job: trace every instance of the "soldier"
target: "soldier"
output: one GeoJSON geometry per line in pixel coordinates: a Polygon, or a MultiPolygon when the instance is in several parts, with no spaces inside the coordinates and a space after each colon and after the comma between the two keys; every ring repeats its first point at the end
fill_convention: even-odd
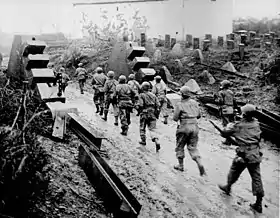
{"type": "Polygon", "coordinates": [[[181,171],[184,171],[184,161],[185,155],[184,148],[187,143],[187,148],[192,159],[196,162],[201,176],[206,175],[205,169],[201,162],[201,157],[199,152],[197,148],[198,140],[199,129],[197,119],[201,117],[200,112],[199,104],[195,100],[191,99],[191,89],[187,86],[183,86],[180,90],[182,97],[181,101],[176,105],[174,113],[173,120],[177,122],[180,121],[180,123],[177,127],[176,136],[176,150],[175,148],[176,155],[179,164],[174,166],[174,169],[181,171]]]}
{"type": "Polygon", "coordinates": [[[123,75],[122,74],[119,78],[119,83],[116,87],[115,97],[117,100],[119,108],[119,112],[121,123],[121,127],[122,131],[121,134],[126,136],[128,131],[129,126],[131,122],[130,119],[130,114],[132,111],[134,102],[135,94],[135,93],[126,82],[126,77],[123,75]]]}
{"type": "MultiPolygon", "coordinates": [[[[134,74],[130,74],[128,78],[129,78],[128,84],[134,91],[136,95],[135,97],[135,101],[137,101],[139,97],[139,93],[141,92],[141,87],[139,83],[135,80],[135,76],[134,74]]],[[[136,116],[139,116],[139,112],[138,112],[136,116]]],[[[135,102],[136,104],[138,103],[136,102],[135,102]]]]}
{"type": "MultiPolygon", "coordinates": [[[[52,63],[48,63],[47,67],[48,69],[52,69],[55,79],[54,78],[53,86],[56,86],[57,80],[58,80],[57,75],[57,73],[55,69],[54,68],[54,64],[52,63]]],[[[50,87],[51,87],[51,84],[49,83],[46,84],[50,87]]]]}
{"type": "MultiPolygon", "coordinates": [[[[220,114],[222,118],[222,123],[224,127],[230,122],[234,122],[234,107],[236,107],[236,101],[235,103],[234,93],[229,89],[230,83],[231,85],[230,81],[226,80],[223,80],[221,83],[220,91],[218,93],[216,100],[219,103],[220,107],[220,114]]],[[[224,142],[222,143],[229,145],[231,143],[227,140],[224,142]]]]}
{"type": "Polygon", "coordinates": [[[164,119],[164,122],[162,123],[167,124],[168,122],[167,104],[167,100],[166,96],[167,92],[167,88],[165,84],[161,82],[161,78],[159,75],[155,77],[156,84],[153,86],[152,93],[155,94],[159,101],[160,105],[160,112],[162,111],[164,119]]]}
{"type": "Polygon", "coordinates": [[[94,90],[94,95],[93,99],[97,110],[96,111],[97,114],[98,112],[101,117],[103,115],[104,107],[104,86],[107,79],[108,78],[104,75],[103,70],[100,66],[96,68],[96,72],[93,76],[92,83],[94,90]]]}
{"type": "Polygon", "coordinates": [[[68,82],[70,81],[70,77],[65,73],[65,68],[61,67],[59,71],[59,73],[61,76],[61,87],[63,92],[65,92],[66,87],[68,86],[68,82]]]}
{"type": "Polygon", "coordinates": [[[236,182],[241,174],[245,168],[247,168],[252,179],[252,187],[253,195],[256,196],[256,200],[255,204],[250,204],[251,208],[255,210],[260,213],[262,213],[262,200],[264,193],[260,170],[260,165],[262,158],[262,153],[260,150],[260,144],[259,146],[261,132],[260,127],[258,121],[254,117],[254,113],[256,110],[255,106],[250,104],[241,107],[242,119],[239,121],[228,125],[223,131],[222,136],[225,137],[234,136],[238,144],[236,151],[236,156],[233,161],[227,179],[227,184],[223,186],[219,184],[219,188],[227,194],[230,195],[231,190],[231,186],[236,182]]]}
{"type": "Polygon", "coordinates": [[[140,133],[141,141],[138,143],[144,146],[146,145],[146,126],[147,126],[151,134],[151,138],[153,142],[155,142],[156,147],[156,151],[157,153],[160,149],[160,145],[159,140],[155,132],[156,126],[156,120],[158,119],[159,115],[159,106],[160,108],[159,102],[156,96],[151,92],[149,90],[150,85],[149,82],[143,82],[142,85],[142,93],[140,93],[138,102],[137,107],[140,112],[140,133]]]}
{"type": "Polygon", "coordinates": [[[117,103],[116,98],[114,98],[114,95],[116,91],[116,86],[118,85],[118,81],[114,79],[114,73],[113,71],[109,71],[107,75],[109,79],[105,82],[104,90],[105,92],[105,100],[104,117],[101,119],[103,119],[106,121],[107,121],[107,117],[110,105],[111,103],[113,106],[115,121],[114,125],[118,126],[118,119],[119,111],[117,103]]]}
{"type": "Polygon", "coordinates": [[[79,62],[78,67],[76,70],[75,76],[76,74],[78,77],[79,85],[81,94],[84,94],[83,90],[84,88],[85,83],[87,78],[87,74],[86,69],[82,67],[83,65],[84,64],[80,63],[79,62]]]}

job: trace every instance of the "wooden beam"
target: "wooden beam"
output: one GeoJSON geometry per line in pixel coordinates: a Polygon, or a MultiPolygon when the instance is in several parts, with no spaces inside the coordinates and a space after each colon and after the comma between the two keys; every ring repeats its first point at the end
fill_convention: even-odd
{"type": "Polygon", "coordinates": [[[152,2],[158,2],[169,1],[167,0],[135,0],[137,1],[129,0],[124,0],[120,1],[110,1],[112,2],[108,1],[102,2],[103,1],[98,2],[94,2],[82,3],[73,3],[74,8],[75,6],[90,5],[95,5],[112,4],[118,4],[131,3],[135,3],[152,2]]]}

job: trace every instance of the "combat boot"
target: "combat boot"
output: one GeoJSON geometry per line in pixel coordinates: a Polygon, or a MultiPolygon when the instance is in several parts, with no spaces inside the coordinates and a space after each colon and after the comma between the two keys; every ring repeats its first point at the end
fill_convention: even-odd
{"type": "Polygon", "coordinates": [[[102,106],[100,109],[99,115],[102,116],[103,114],[104,108],[102,106]]]}
{"type": "Polygon", "coordinates": [[[202,159],[198,158],[194,161],[196,161],[200,174],[200,176],[206,176],[206,172],[204,167],[201,162],[201,160],[202,159]]]}
{"type": "Polygon", "coordinates": [[[118,116],[115,116],[115,120],[114,125],[117,126],[118,126],[118,116]]]}
{"type": "Polygon", "coordinates": [[[164,117],[164,121],[163,122],[164,124],[168,124],[168,117],[164,117]]]}
{"type": "Polygon", "coordinates": [[[139,144],[140,144],[144,146],[146,145],[146,140],[142,138],[140,142],[139,140],[139,144]]]}
{"type": "Polygon", "coordinates": [[[96,113],[99,113],[100,109],[99,110],[99,105],[96,105],[96,113]]]}
{"type": "Polygon", "coordinates": [[[250,204],[250,207],[259,213],[262,213],[262,197],[258,196],[257,197],[256,202],[254,204],[250,204]]]}
{"type": "Polygon", "coordinates": [[[122,132],[119,134],[126,136],[127,136],[128,128],[122,127],[122,132]]]}
{"type": "Polygon", "coordinates": [[[159,151],[161,147],[158,139],[156,139],[154,140],[156,147],[156,152],[158,152],[159,151]]]}
{"type": "Polygon", "coordinates": [[[104,112],[104,117],[101,118],[105,121],[107,121],[107,118],[108,112],[104,112]]]}
{"type": "Polygon", "coordinates": [[[182,171],[184,171],[184,167],[183,162],[184,164],[184,159],[182,158],[178,158],[178,162],[179,164],[174,166],[174,169],[180,171],[184,172],[182,171]]]}
{"type": "Polygon", "coordinates": [[[228,185],[218,185],[218,186],[225,194],[230,195],[231,191],[231,187],[228,185]]]}

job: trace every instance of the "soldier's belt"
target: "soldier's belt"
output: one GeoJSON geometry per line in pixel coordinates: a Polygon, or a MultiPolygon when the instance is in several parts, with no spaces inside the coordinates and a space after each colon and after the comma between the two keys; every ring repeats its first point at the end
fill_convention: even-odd
{"type": "Polygon", "coordinates": [[[180,124],[197,124],[197,118],[183,118],[185,119],[180,119],[180,124]]]}

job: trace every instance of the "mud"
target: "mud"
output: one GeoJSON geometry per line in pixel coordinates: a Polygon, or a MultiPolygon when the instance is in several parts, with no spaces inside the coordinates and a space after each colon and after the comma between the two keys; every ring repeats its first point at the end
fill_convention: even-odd
{"type": "MultiPolygon", "coordinates": [[[[174,217],[178,218],[185,217],[270,217],[278,217],[279,213],[279,151],[268,143],[262,143],[264,151],[264,159],[261,165],[262,175],[265,192],[263,214],[256,214],[249,209],[249,203],[255,201],[255,199],[251,192],[251,180],[248,171],[244,171],[238,182],[234,185],[232,196],[227,196],[221,193],[217,186],[218,183],[225,183],[227,174],[233,158],[235,154],[235,147],[226,147],[221,144],[222,139],[216,131],[207,120],[208,118],[203,118],[198,122],[201,128],[200,135],[199,147],[208,176],[205,179],[200,177],[196,165],[187,153],[185,161],[185,172],[178,172],[173,169],[173,165],[176,164],[175,150],[175,133],[177,124],[170,119],[168,125],[165,125],[158,120],[158,131],[162,148],[159,153],[155,153],[155,146],[151,141],[147,140],[147,145],[145,149],[139,146],[138,142],[139,138],[139,118],[132,114],[132,122],[127,136],[120,135],[120,128],[113,125],[114,120],[112,110],[107,122],[103,121],[100,116],[95,113],[95,108],[92,101],[93,95],[87,92],[83,95],[80,94],[75,83],[66,88],[66,96],[68,102],[77,106],[80,116],[86,120],[97,129],[102,130],[107,138],[102,145],[102,148],[108,152],[109,156],[106,160],[112,168],[143,206],[139,217],[143,218],[152,217],[174,217]]],[[[73,160],[72,165],[76,168],[77,161],[73,160]]],[[[85,177],[81,171],[78,176],[85,177]]],[[[78,152],[73,150],[71,147],[72,152],[78,152]]],[[[88,203],[85,207],[89,207],[88,203]]]]}

